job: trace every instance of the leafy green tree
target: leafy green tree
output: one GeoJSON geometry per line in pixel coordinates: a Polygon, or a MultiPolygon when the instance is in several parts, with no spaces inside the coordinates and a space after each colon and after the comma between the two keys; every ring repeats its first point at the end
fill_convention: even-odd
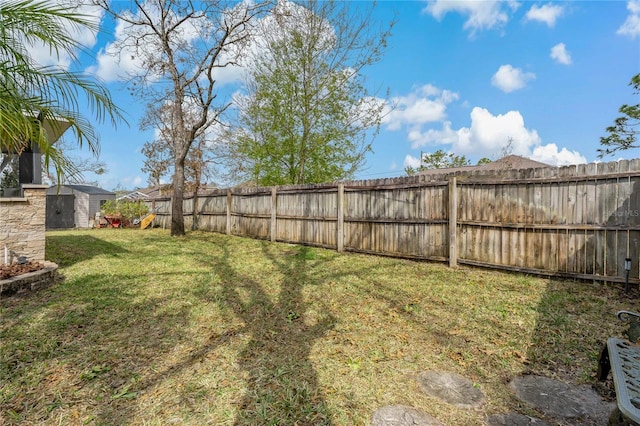
{"type": "Polygon", "coordinates": [[[48,123],[54,130],[64,122],[68,122],[79,146],[86,145],[95,156],[99,153],[99,140],[92,124],[109,119],[114,125],[122,119],[122,114],[113,102],[107,89],[99,82],[90,77],[53,66],[42,66],[33,61],[28,49],[35,44],[42,44],[55,54],[67,53],[74,59],[83,46],[68,32],[67,27],[87,28],[95,32],[99,27],[87,16],[77,14],[67,6],[45,1],[0,1],[0,148],[6,152],[21,153],[35,145],[44,156],[44,165],[47,170],[51,165],[58,175],[76,175],[80,172],[61,150],[55,148],[47,136],[44,123],[48,123]],[[91,120],[83,115],[85,107],[78,101],[81,95],[86,97],[93,116],[91,120]]]}
{"type": "Polygon", "coordinates": [[[448,153],[440,149],[430,153],[421,153],[421,163],[419,167],[415,168],[408,166],[405,168],[405,172],[409,175],[432,169],[446,168],[467,166],[471,164],[469,160],[463,155],[457,155],[453,153],[448,153]]]}
{"type": "MultiPolygon", "coordinates": [[[[640,104],[631,105],[623,104],[618,111],[623,115],[615,119],[614,124],[606,129],[609,135],[600,139],[600,144],[604,147],[598,150],[600,158],[614,153],[620,150],[625,150],[640,147],[640,145],[636,143],[637,137],[640,133],[640,104]]],[[[640,94],[640,73],[632,77],[630,84],[634,89],[634,94],[640,94]]]]}
{"type": "Polygon", "coordinates": [[[371,141],[377,133],[384,111],[384,102],[375,99],[365,86],[363,69],[381,59],[390,28],[380,31],[371,17],[372,4],[331,1],[306,0],[297,2],[279,2],[273,11],[274,19],[263,19],[259,41],[248,67],[247,95],[236,98],[239,114],[237,124],[227,134],[240,177],[262,185],[303,184],[324,182],[349,178],[364,164],[365,154],[371,150],[371,141]]]}
{"type": "Polygon", "coordinates": [[[477,163],[477,165],[484,165],[492,163],[492,160],[486,157],[482,157],[484,158],[479,159],[477,163]]]}

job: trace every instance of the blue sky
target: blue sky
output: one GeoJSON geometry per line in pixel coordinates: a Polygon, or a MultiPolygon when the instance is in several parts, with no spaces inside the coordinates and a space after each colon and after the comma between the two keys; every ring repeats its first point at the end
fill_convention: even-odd
{"type": "MultiPolygon", "coordinates": [[[[386,118],[364,168],[356,178],[369,179],[404,175],[404,166],[416,164],[421,153],[440,149],[464,155],[474,163],[483,156],[497,160],[511,139],[510,152],[555,165],[573,164],[596,161],[599,139],[617,116],[620,104],[640,102],[628,84],[632,76],[640,71],[640,0],[617,1],[526,2],[485,0],[481,1],[381,1],[376,8],[375,17],[379,22],[397,20],[384,59],[364,71],[370,87],[388,89],[391,103],[397,106],[386,118]]],[[[85,34],[82,39],[93,51],[93,55],[82,55],[77,68],[95,73],[106,82],[115,100],[127,113],[130,126],[98,126],[102,147],[100,159],[106,163],[109,173],[100,176],[86,175],[88,181],[97,181],[105,189],[146,187],[148,178],[141,170],[144,159],[141,153],[142,145],[153,138],[153,133],[137,130],[144,104],[131,96],[118,76],[130,63],[116,63],[107,53],[111,42],[117,37],[115,24],[97,15],[105,29],[96,37],[85,34]]],[[[238,70],[229,70],[221,86],[222,91],[232,91],[239,77],[238,70]]],[[[608,157],[604,161],[640,157],[639,149],[608,157]]]]}

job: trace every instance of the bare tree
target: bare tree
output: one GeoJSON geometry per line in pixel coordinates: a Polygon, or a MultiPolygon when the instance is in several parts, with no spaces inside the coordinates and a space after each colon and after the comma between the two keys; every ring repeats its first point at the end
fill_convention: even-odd
{"type": "Polygon", "coordinates": [[[175,156],[173,143],[175,126],[172,122],[173,112],[172,104],[164,103],[156,106],[149,104],[140,123],[141,130],[153,129],[155,132],[153,141],[146,141],[141,151],[146,158],[141,171],[148,173],[149,176],[148,181],[150,185],[155,186],[160,185],[163,177],[172,177],[173,165],[175,156]]]}
{"type": "Polygon", "coordinates": [[[228,102],[217,100],[218,91],[217,72],[222,68],[237,64],[240,53],[249,40],[251,23],[257,16],[265,11],[265,4],[260,2],[213,1],[197,2],[178,0],[136,0],[126,3],[95,0],[101,6],[124,25],[124,36],[117,41],[120,51],[131,52],[140,65],[140,72],[130,78],[131,91],[152,106],[166,104],[171,109],[170,120],[164,124],[167,140],[170,144],[173,164],[173,183],[171,236],[184,235],[183,198],[185,187],[185,162],[194,142],[208,128],[213,125],[228,106],[228,102]]]}
{"type": "MultiPolygon", "coordinates": [[[[170,103],[156,106],[149,106],[141,122],[142,130],[155,129],[155,136],[154,140],[146,142],[141,150],[146,158],[142,171],[149,174],[149,184],[154,185],[160,185],[163,177],[172,177],[174,172],[173,161],[174,156],[173,131],[175,127],[171,125],[174,115],[174,109],[170,103]]],[[[215,174],[214,166],[220,164],[216,159],[216,154],[220,152],[216,147],[215,134],[215,128],[210,127],[196,137],[185,159],[184,172],[184,190],[193,194],[193,208],[196,213],[198,206],[198,195],[202,184],[213,178],[215,174]]],[[[197,227],[197,214],[193,215],[193,230],[197,227]]]]}
{"type": "MultiPolygon", "coordinates": [[[[173,165],[174,152],[173,135],[172,131],[175,126],[170,125],[173,119],[173,108],[169,103],[157,106],[150,105],[141,121],[141,130],[147,130],[151,129],[155,131],[154,139],[146,142],[141,151],[146,157],[142,171],[149,174],[148,181],[150,185],[160,185],[162,178],[171,178],[174,172],[173,165]]],[[[199,187],[201,183],[213,178],[216,174],[212,166],[221,163],[215,160],[220,151],[216,148],[216,126],[211,126],[196,137],[185,160],[185,190],[192,191],[199,187]]]]}

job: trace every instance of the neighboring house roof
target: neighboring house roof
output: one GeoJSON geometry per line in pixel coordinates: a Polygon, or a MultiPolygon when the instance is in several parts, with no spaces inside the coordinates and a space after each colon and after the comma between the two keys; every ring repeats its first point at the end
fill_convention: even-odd
{"type": "MultiPolygon", "coordinates": [[[[118,197],[118,199],[138,200],[142,200],[171,197],[173,189],[169,183],[165,185],[162,185],[138,189],[122,196],[118,197]]],[[[199,190],[199,195],[203,195],[214,190],[218,189],[218,187],[213,185],[202,185],[199,190]]],[[[185,192],[183,196],[189,197],[194,194],[191,192],[185,192]]]]}
{"type": "Polygon", "coordinates": [[[141,200],[148,199],[149,197],[150,196],[140,191],[135,191],[131,192],[121,196],[117,197],[117,200],[124,200],[122,199],[131,200],[141,200]]]}
{"type": "Polygon", "coordinates": [[[417,173],[420,175],[449,174],[454,174],[460,172],[464,172],[483,171],[487,170],[499,172],[499,171],[517,169],[544,168],[548,168],[555,167],[550,165],[536,161],[517,155],[509,155],[492,162],[481,165],[431,169],[417,173]]]}
{"type": "Polygon", "coordinates": [[[156,198],[167,197],[171,195],[171,185],[161,185],[145,188],[141,188],[121,196],[117,199],[137,200],[141,200],[152,199],[156,198]]]}
{"type": "MultiPolygon", "coordinates": [[[[65,184],[60,187],[65,187],[71,189],[75,191],[86,193],[92,195],[115,195],[113,192],[105,190],[101,188],[93,186],[88,185],[74,184],[65,184]]],[[[57,186],[53,185],[48,189],[57,189],[57,186]]]]}

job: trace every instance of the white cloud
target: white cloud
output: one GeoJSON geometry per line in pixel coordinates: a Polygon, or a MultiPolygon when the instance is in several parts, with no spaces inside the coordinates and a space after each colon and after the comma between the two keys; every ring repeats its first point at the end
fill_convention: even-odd
{"type": "Polygon", "coordinates": [[[515,10],[519,6],[516,1],[492,0],[451,1],[447,0],[430,0],[423,11],[432,15],[435,19],[440,20],[449,12],[462,14],[468,16],[463,28],[467,30],[471,30],[472,36],[477,30],[491,29],[495,27],[500,27],[507,23],[509,19],[508,9],[515,10]]]}
{"type": "Polygon", "coordinates": [[[410,155],[406,155],[403,163],[403,167],[407,168],[405,167],[419,168],[421,164],[421,162],[420,158],[414,157],[410,155]]]}
{"type": "Polygon", "coordinates": [[[139,187],[145,182],[144,178],[140,176],[137,176],[132,179],[132,183],[134,186],[135,187],[139,187]]]}
{"type": "Polygon", "coordinates": [[[428,129],[425,131],[419,128],[415,128],[409,131],[406,138],[411,142],[411,147],[414,149],[433,144],[452,144],[457,142],[459,137],[457,132],[451,128],[451,122],[445,121],[442,126],[442,129],[428,129]]]}
{"type": "MultiPolygon", "coordinates": [[[[413,150],[436,145],[449,145],[444,149],[459,155],[485,157],[496,157],[502,154],[504,149],[508,146],[513,154],[531,158],[552,165],[561,165],[585,163],[587,159],[576,151],[570,151],[565,148],[559,149],[555,143],[544,145],[536,130],[527,128],[522,114],[518,111],[509,111],[503,114],[494,115],[485,108],[474,107],[470,115],[471,123],[469,127],[463,127],[459,129],[453,129],[448,121],[443,122],[442,129],[412,130],[407,133],[413,150]]],[[[419,165],[419,158],[407,155],[404,161],[404,167],[419,165]]]]}
{"type": "MultiPolygon", "coordinates": [[[[124,42],[130,35],[135,39],[142,39],[142,34],[136,35],[136,32],[141,33],[143,29],[137,28],[118,19],[115,27],[114,41],[108,44],[98,52],[96,65],[88,67],[86,71],[96,75],[103,80],[108,82],[120,80],[124,80],[133,75],[139,75],[145,72],[143,56],[138,53],[136,47],[124,42]]],[[[153,44],[141,43],[155,50],[153,44]]]]}
{"type": "Polygon", "coordinates": [[[536,130],[530,130],[526,128],[523,118],[519,111],[509,111],[504,114],[494,115],[485,108],[474,107],[470,115],[471,121],[471,127],[457,130],[457,141],[453,143],[453,151],[459,154],[476,154],[488,157],[487,153],[499,153],[507,144],[511,143],[512,153],[518,155],[527,155],[530,151],[530,147],[539,145],[541,141],[536,130]]]}
{"type": "Polygon", "coordinates": [[[577,151],[570,151],[565,148],[558,150],[557,144],[551,143],[549,144],[535,147],[530,158],[537,161],[556,166],[560,166],[587,163],[587,159],[577,151]]]}
{"type": "Polygon", "coordinates": [[[547,26],[552,27],[554,26],[557,19],[563,14],[564,10],[563,6],[558,5],[554,5],[550,3],[542,6],[533,5],[525,15],[525,20],[538,21],[547,24],[547,26]]]}
{"type": "MultiPolygon", "coordinates": [[[[524,118],[518,110],[512,110],[502,114],[494,114],[484,107],[474,107],[470,113],[470,127],[453,128],[451,122],[443,118],[446,111],[433,108],[419,113],[419,106],[433,102],[445,107],[448,99],[458,100],[459,94],[428,85],[416,89],[409,95],[395,98],[404,108],[395,110],[393,115],[387,116],[386,123],[390,130],[404,130],[413,150],[431,149],[435,147],[469,157],[483,157],[494,158],[502,155],[507,145],[512,153],[553,165],[585,163],[587,159],[578,152],[560,148],[554,143],[543,145],[537,131],[526,126],[524,118]],[[442,123],[438,129],[436,122],[442,123]]],[[[416,167],[420,165],[420,158],[407,154],[402,165],[416,167]]]]}
{"type": "Polygon", "coordinates": [[[526,86],[528,81],[532,80],[536,77],[534,73],[526,72],[519,68],[515,68],[508,64],[501,66],[491,79],[492,85],[507,93],[524,88],[526,86]]]}
{"type": "Polygon", "coordinates": [[[457,130],[452,128],[451,122],[445,120],[440,129],[431,128],[425,129],[415,127],[407,129],[407,138],[411,143],[412,149],[419,149],[426,146],[439,145],[451,145],[451,150],[457,154],[489,156],[493,154],[498,154],[511,140],[511,147],[514,154],[521,155],[528,155],[531,151],[531,147],[540,145],[541,141],[536,131],[525,128],[524,119],[519,111],[510,111],[504,114],[494,115],[485,108],[474,107],[470,114],[471,123],[470,127],[463,127],[457,130]]]}
{"type": "Polygon", "coordinates": [[[629,11],[629,15],[625,21],[618,29],[616,33],[620,35],[628,36],[633,39],[640,36],[640,0],[633,0],[627,2],[627,10],[629,11]]]}
{"type": "Polygon", "coordinates": [[[399,129],[402,124],[421,124],[429,122],[441,121],[445,117],[446,105],[442,102],[426,98],[417,98],[414,96],[407,97],[397,98],[392,99],[396,107],[387,117],[385,121],[387,121],[390,129],[395,130],[399,129]]]}
{"type": "Polygon", "coordinates": [[[427,84],[422,86],[417,89],[417,93],[418,93],[424,96],[437,96],[441,94],[442,92],[440,89],[435,86],[430,84],[427,84]]]}
{"type": "Polygon", "coordinates": [[[446,105],[460,98],[458,94],[447,90],[443,90],[431,85],[425,85],[418,88],[415,92],[405,96],[395,97],[391,99],[391,103],[394,107],[389,109],[383,120],[390,130],[399,130],[404,124],[413,127],[418,127],[426,123],[440,121],[446,118],[446,105]]]}
{"type": "MultiPolygon", "coordinates": [[[[73,54],[79,53],[75,52],[70,53],[65,51],[56,52],[41,43],[34,43],[29,45],[28,50],[34,61],[44,66],[57,66],[67,71],[74,60],[73,54]]],[[[57,5],[66,7],[71,11],[80,15],[83,15],[83,19],[93,23],[98,24],[104,15],[104,11],[100,8],[89,4],[85,4],[81,1],[62,1],[57,5]]],[[[91,49],[97,43],[96,33],[88,28],[64,21],[62,21],[65,28],[70,37],[82,46],[91,49]]]]}
{"type": "Polygon", "coordinates": [[[552,48],[550,53],[550,57],[560,64],[569,65],[573,62],[570,53],[566,49],[566,45],[563,43],[559,43],[552,48]]]}
{"type": "Polygon", "coordinates": [[[128,176],[122,177],[118,179],[112,176],[106,178],[98,180],[101,188],[106,188],[110,188],[108,187],[130,190],[137,188],[146,187],[146,178],[139,176],[128,176]]]}

